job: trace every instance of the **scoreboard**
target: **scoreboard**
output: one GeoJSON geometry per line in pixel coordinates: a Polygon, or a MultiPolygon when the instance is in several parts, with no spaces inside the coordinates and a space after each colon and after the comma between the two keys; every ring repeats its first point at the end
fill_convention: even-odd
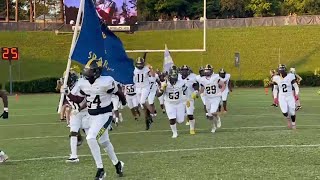
{"type": "Polygon", "coordinates": [[[1,50],[1,54],[2,60],[19,60],[19,52],[17,47],[2,47],[1,50]]]}

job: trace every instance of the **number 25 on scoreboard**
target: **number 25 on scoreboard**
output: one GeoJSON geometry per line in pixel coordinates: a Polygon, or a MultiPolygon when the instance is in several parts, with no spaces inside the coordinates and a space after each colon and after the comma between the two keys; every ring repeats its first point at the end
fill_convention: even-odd
{"type": "Polygon", "coordinates": [[[2,59],[5,60],[19,60],[19,52],[17,47],[2,47],[1,50],[2,59]]]}

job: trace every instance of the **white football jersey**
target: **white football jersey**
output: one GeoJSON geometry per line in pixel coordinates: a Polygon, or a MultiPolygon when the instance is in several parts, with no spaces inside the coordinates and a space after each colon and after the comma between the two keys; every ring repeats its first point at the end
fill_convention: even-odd
{"type": "Polygon", "coordinates": [[[200,82],[200,79],[203,78],[199,75],[196,75],[196,78],[197,82],[200,82]]]}
{"type": "Polygon", "coordinates": [[[80,96],[86,98],[87,106],[90,113],[90,109],[97,109],[104,108],[110,105],[111,103],[111,99],[112,95],[118,91],[118,88],[113,78],[109,76],[102,76],[98,78],[97,78],[93,84],[90,84],[89,81],[83,78],[79,79],[74,88],[72,89],[71,94],[80,96]]]}
{"type": "Polygon", "coordinates": [[[272,81],[276,83],[278,85],[279,91],[279,96],[293,96],[293,90],[292,81],[294,81],[296,79],[294,74],[290,73],[285,77],[284,78],[280,77],[282,76],[276,75],[272,77],[272,81]]]}
{"type": "Polygon", "coordinates": [[[164,101],[170,103],[175,103],[175,104],[183,102],[183,94],[186,89],[186,87],[184,81],[180,80],[178,80],[175,85],[172,85],[168,80],[167,82],[167,86],[165,91],[164,92],[164,101]]]}
{"type": "Polygon", "coordinates": [[[230,82],[231,75],[230,74],[226,74],[225,77],[226,78],[221,78],[220,76],[220,79],[226,83],[226,89],[227,91],[229,87],[228,86],[229,80],[230,82]]]}
{"type": "Polygon", "coordinates": [[[204,97],[214,97],[221,96],[221,90],[219,86],[219,84],[220,78],[218,74],[214,74],[210,77],[207,77],[205,76],[200,79],[200,82],[199,82],[202,87],[204,87],[204,97]]]}
{"type": "Polygon", "coordinates": [[[125,85],[125,87],[124,94],[127,95],[135,95],[136,93],[136,88],[134,84],[129,84],[125,85]]]}
{"type": "Polygon", "coordinates": [[[145,66],[144,68],[140,70],[141,69],[135,68],[134,73],[134,82],[137,88],[142,88],[150,85],[149,76],[150,69],[149,68],[145,66]]]}
{"type": "Polygon", "coordinates": [[[191,97],[192,92],[196,91],[195,90],[193,87],[193,84],[197,83],[197,78],[195,74],[193,73],[192,72],[189,76],[184,79],[182,79],[184,82],[187,88],[185,95],[188,97],[191,97]]]}
{"type": "Polygon", "coordinates": [[[155,76],[151,76],[149,77],[150,87],[151,91],[156,91],[158,88],[157,80],[159,80],[159,77],[156,73],[155,76]]]}
{"type": "Polygon", "coordinates": [[[88,110],[87,107],[83,109],[80,108],[83,107],[84,107],[86,103],[86,99],[84,97],[83,100],[81,103],[76,103],[70,100],[71,99],[67,96],[66,95],[66,99],[69,103],[71,107],[73,112],[77,112],[86,111],[88,110]]]}

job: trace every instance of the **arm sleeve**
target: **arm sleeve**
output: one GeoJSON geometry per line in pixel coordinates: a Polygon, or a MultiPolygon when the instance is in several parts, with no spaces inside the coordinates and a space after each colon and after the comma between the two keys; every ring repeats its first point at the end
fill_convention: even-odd
{"type": "Polygon", "coordinates": [[[295,82],[293,85],[293,86],[295,90],[295,94],[298,95],[299,95],[299,87],[297,83],[295,82]]]}
{"type": "Polygon", "coordinates": [[[276,99],[278,95],[278,85],[276,84],[274,84],[273,91],[273,98],[276,99]]]}

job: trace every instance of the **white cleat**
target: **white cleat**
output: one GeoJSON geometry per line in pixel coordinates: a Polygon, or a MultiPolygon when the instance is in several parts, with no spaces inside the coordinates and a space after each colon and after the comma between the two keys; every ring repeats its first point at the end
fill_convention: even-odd
{"type": "Polygon", "coordinates": [[[79,159],[77,158],[71,158],[71,157],[65,161],[68,163],[78,163],[79,161],[79,159]]]}
{"type": "Polygon", "coordinates": [[[221,126],[221,120],[219,116],[217,116],[218,120],[217,118],[217,128],[220,128],[221,126]]]}
{"type": "Polygon", "coordinates": [[[186,126],[189,126],[190,124],[188,120],[186,123],[186,126]]]}
{"type": "Polygon", "coordinates": [[[173,133],[172,138],[177,138],[178,136],[177,132],[176,134],[174,134],[173,133]]]}
{"type": "Polygon", "coordinates": [[[9,157],[2,151],[0,153],[0,164],[6,162],[7,161],[9,157]]]}
{"type": "Polygon", "coordinates": [[[212,128],[211,133],[215,133],[216,132],[216,128],[212,128]]]}

